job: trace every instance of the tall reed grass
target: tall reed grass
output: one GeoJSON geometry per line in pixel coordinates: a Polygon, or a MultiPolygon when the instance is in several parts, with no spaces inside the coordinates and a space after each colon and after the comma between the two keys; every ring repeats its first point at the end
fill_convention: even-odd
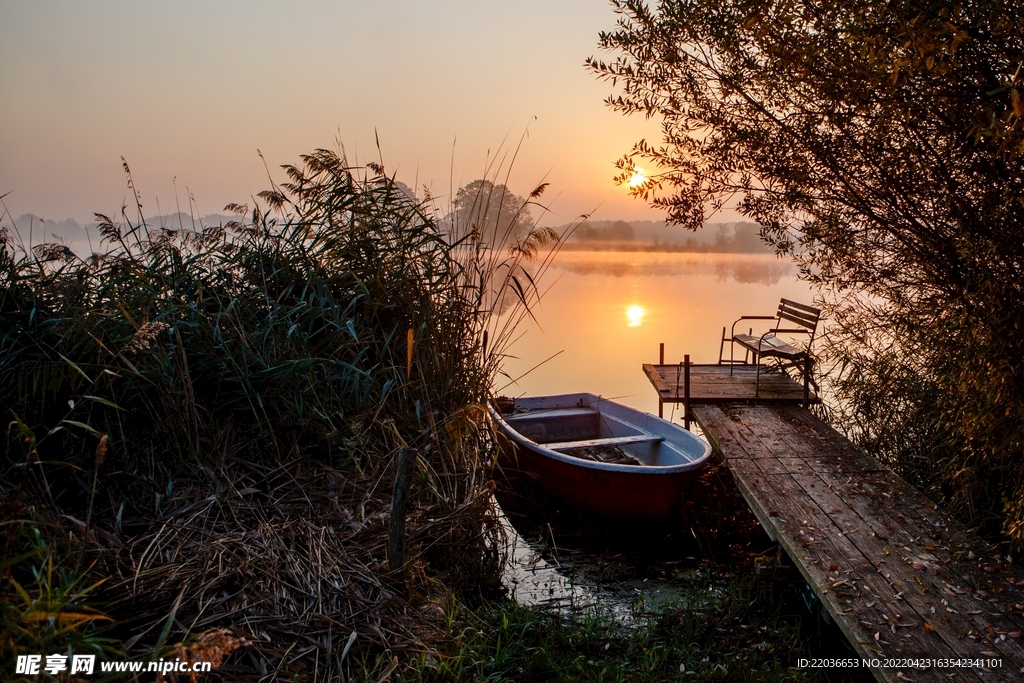
{"type": "MultiPolygon", "coordinates": [[[[356,647],[423,648],[430,631],[409,617],[409,602],[438,600],[438,576],[467,584],[471,594],[488,575],[495,582],[499,553],[488,518],[490,469],[494,455],[484,405],[518,326],[542,294],[537,283],[559,242],[550,229],[498,230],[483,217],[469,225],[446,221],[432,200],[418,202],[399,189],[379,164],[354,169],[341,154],[320,149],[285,169],[288,181],[259,194],[250,205],[229,204],[239,220],[194,231],[158,229],[141,220],[98,215],[102,251],[82,259],[60,244],[20,245],[6,232],[0,250],[0,403],[10,408],[0,489],[6,505],[23,511],[21,522],[3,527],[5,547],[24,548],[36,528],[58,541],[89,579],[110,579],[99,594],[132,652],[153,652],[202,628],[233,628],[238,638],[256,643],[248,671],[339,671],[343,663],[321,629],[359,634],[356,647]],[[416,449],[419,465],[409,535],[415,549],[411,578],[388,577],[381,561],[393,456],[402,448],[416,449]],[[315,644],[305,651],[279,647],[288,638],[315,644]]],[[[29,555],[4,571],[28,577],[29,555]]],[[[5,645],[5,657],[32,644],[16,638],[5,645]]]]}

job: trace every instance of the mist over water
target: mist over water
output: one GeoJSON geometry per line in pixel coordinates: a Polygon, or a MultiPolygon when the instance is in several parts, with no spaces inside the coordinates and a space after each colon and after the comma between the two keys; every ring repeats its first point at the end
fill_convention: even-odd
{"type": "Polygon", "coordinates": [[[796,267],[793,263],[764,255],[701,253],[673,253],[652,251],[644,254],[645,258],[637,258],[637,253],[607,252],[565,252],[558,255],[557,267],[564,271],[579,275],[611,276],[620,278],[633,276],[666,277],[713,275],[724,281],[733,281],[743,284],[777,285],[785,278],[796,277],[796,267]]]}

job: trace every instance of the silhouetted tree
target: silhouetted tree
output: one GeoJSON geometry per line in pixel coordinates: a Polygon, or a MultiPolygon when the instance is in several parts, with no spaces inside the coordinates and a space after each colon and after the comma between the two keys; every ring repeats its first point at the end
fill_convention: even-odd
{"type": "Polygon", "coordinates": [[[620,111],[661,118],[664,140],[656,146],[642,141],[619,163],[626,181],[638,156],[659,171],[638,192],[666,211],[669,221],[698,228],[708,211],[734,200],[780,251],[796,254],[805,277],[832,295],[833,343],[827,350],[837,365],[838,417],[861,441],[921,483],[930,483],[979,523],[996,523],[1020,546],[1024,541],[1024,281],[1024,99],[1021,95],[1024,58],[1024,4],[1007,0],[893,0],[762,0],[664,0],[655,11],[633,0],[615,2],[620,28],[601,35],[600,46],[616,54],[612,61],[587,60],[594,73],[622,87],[608,102],[620,111]]]}
{"type": "Polygon", "coordinates": [[[526,200],[514,194],[503,184],[497,184],[487,179],[477,179],[459,189],[453,202],[454,208],[454,220],[460,233],[472,229],[478,230],[484,242],[491,244],[514,243],[529,231],[531,218],[526,200]]]}

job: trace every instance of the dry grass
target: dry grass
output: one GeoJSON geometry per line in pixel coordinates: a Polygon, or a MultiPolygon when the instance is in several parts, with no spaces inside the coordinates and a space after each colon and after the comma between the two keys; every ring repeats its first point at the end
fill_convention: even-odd
{"type": "MultiPolygon", "coordinates": [[[[414,559],[405,575],[388,574],[385,554],[390,490],[370,480],[355,481],[346,473],[321,464],[300,460],[273,467],[238,461],[228,462],[212,481],[205,476],[181,484],[150,519],[134,521],[147,526],[106,556],[113,579],[106,587],[110,610],[126,633],[134,633],[142,655],[174,614],[167,642],[183,639],[187,634],[226,628],[249,643],[225,674],[257,679],[267,675],[321,679],[336,675],[344,665],[339,653],[353,633],[357,634],[347,656],[366,651],[421,652],[430,650],[444,637],[446,608],[456,596],[446,580],[460,569],[455,562],[461,552],[474,562],[490,554],[492,578],[498,566],[497,545],[481,520],[490,503],[487,487],[461,509],[446,512],[440,504],[425,504],[423,495],[409,517],[409,537],[414,559]]],[[[121,542],[112,531],[105,535],[112,547],[121,542]]]]}

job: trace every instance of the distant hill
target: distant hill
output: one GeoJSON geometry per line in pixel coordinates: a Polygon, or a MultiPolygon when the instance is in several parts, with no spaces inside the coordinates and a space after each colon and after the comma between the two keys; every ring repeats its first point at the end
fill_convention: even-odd
{"type": "MultiPolygon", "coordinates": [[[[98,222],[92,222],[82,225],[73,219],[53,220],[46,219],[27,212],[16,219],[3,221],[0,227],[7,227],[13,234],[15,241],[19,239],[26,246],[34,246],[45,242],[60,241],[82,256],[100,248],[100,238],[97,228],[98,222]]],[[[145,222],[150,228],[183,229],[190,230],[194,227],[199,230],[208,226],[225,224],[232,220],[239,220],[235,215],[209,214],[194,218],[183,212],[165,215],[146,217],[145,222]]]]}

